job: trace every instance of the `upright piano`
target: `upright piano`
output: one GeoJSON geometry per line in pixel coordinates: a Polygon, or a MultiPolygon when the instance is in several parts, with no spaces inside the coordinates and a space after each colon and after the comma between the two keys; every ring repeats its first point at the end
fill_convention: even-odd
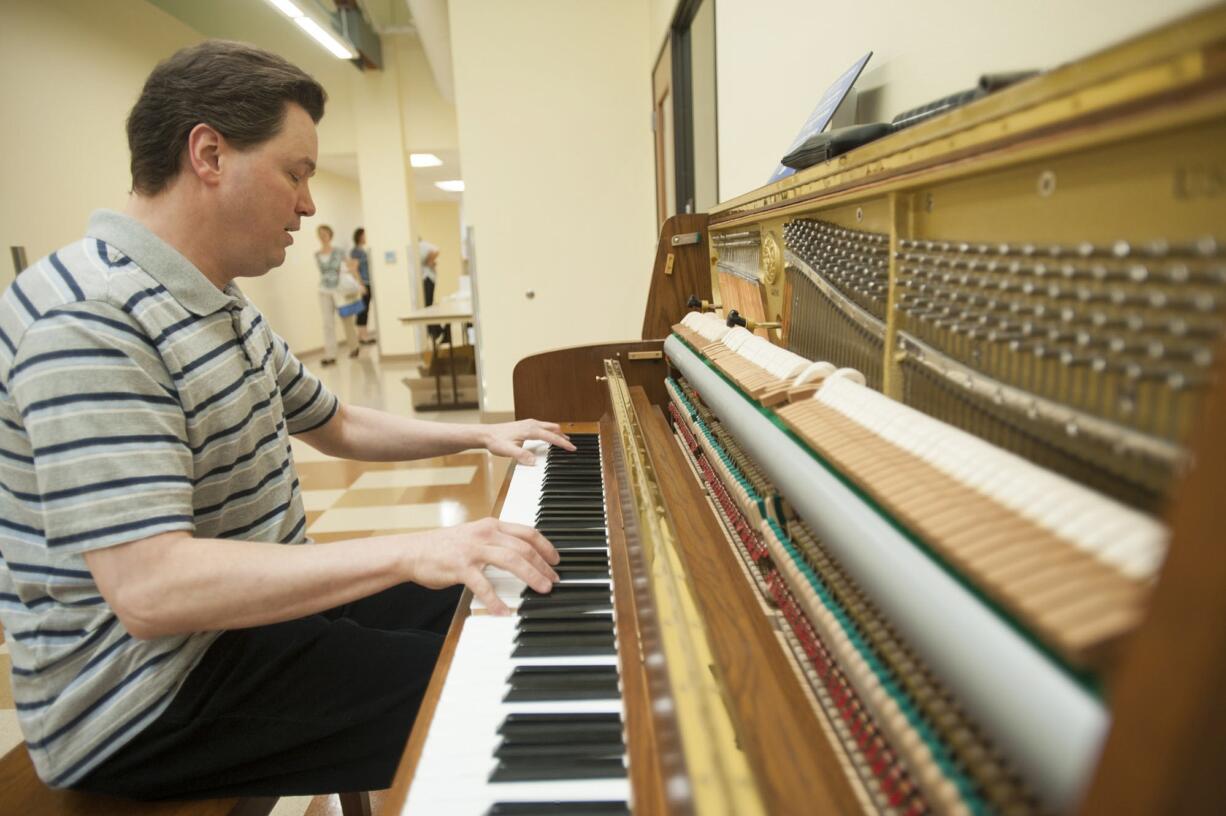
{"type": "Polygon", "coordinates": [[[1226,10],[1219,6],[904,130],[700,214],[673,217],[662,231],[640,340],[549,352],[522,361],[515,371],[516,415],[566,420],[580,451],[541,450],[536,466],[514,468],[495,512],[539,526],[560,546],[562,583],[547,597],[492,571],[490,577],[516,614],[491,617],[465,594],[387,803],[388,812],[466,814],[1221,813],[1226,753],[1226,541],[1218,506],[1226,497],[1226,396],[1220,376],[1226,285],[1226,10]]]}

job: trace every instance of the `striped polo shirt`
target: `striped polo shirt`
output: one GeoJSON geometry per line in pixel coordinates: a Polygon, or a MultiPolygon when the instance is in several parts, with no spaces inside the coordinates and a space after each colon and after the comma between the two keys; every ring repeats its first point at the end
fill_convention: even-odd
{"type": "Polygon", "coordinates": [[[305,541],[305,516],[288,437],[325,424],[337,411],[338,402],[298,360],[233,284],[219,291],[189,261],[136,221],[116,212],[98,211],[91,217],[86,238],[53,253],[22,272],[0,298],[0,615],[12,660],[12,684],[19,721],[39,777],[55,787],[70,787],[162,713],[217,632],[134,640],[101,596],[83,557],[84,552],[181,529],[199,537],[298,543],[305,541]]]}

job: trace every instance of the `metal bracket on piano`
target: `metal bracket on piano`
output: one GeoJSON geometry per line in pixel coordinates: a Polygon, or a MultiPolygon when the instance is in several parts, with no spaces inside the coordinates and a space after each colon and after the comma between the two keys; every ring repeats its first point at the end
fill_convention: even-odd
{"type": "Polygon", "coordinates": [[[675,247],[679,246],[692,245],[700,243],[702,239],[702,232],[694,232],[690,233],[680,233],[671,237],[671,245],[675,247]]]}

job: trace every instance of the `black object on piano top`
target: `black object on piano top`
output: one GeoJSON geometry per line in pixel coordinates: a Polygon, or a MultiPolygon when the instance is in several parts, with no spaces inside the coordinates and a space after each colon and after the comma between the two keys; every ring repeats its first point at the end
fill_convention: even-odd
{"type": "Polygon", "coordinates": [[[810,137],[800,146],[782,158],[780,164],[799,170],[830,159],[889,134],[894,131],[894,126],[886,123],[871,123],[840,128],[816,134],[810,137]]]}
{"type": "Polygon", "coordinates": [[[799,170],[833,158],[867,143],[966,104],[1017,82],[1038,75],[1036,70],[981,75],[976,87],[945,96],[899,114],[888,123],[872,123],[848,126],[814,134],[780,160],[784,166],[799,170]]]}

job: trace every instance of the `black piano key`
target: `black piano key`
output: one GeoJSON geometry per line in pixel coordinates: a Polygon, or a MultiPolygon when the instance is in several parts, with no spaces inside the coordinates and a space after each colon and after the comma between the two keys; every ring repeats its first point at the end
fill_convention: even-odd
{"type": "Polygon", "coordinates": [[[622,727],[621,717],[618,713],[610,712],[557,713],[552,712],[515,712],[507,715],[497,731],[502,735],[519,735],[552,729],[575,729],[577,733],[607,733],[611,731],[620,734],[622,727]]]}
{"type": "Polygon", "coordinates": [[[594,583],[555,584],[549,593],[539,593],[530,587],[526,587],[521,593],[521,598],[526,599],[546,598],[586,600],[607,599],[611,594],[611,585],[607,582],[592,582],[594,583]]]}
{"type": "Polygon", "coordinates": [[[582,524],[551,522],[546,524],[535,525],[535,529],[551,541],[555,538],[564,538],[572,540],[581,539],[607,542],[607,527],[604,523],[594,524],[582,524]]]}
{"type": "Polygon", "coordinates": [[[576,524],[550,523],[548,524],[535,525],[535,529],[549,540],[557,539],[597,541],[603,543],[607,543],[608,534],[606,524],[576,524]]]}
{"type": "Polygon", "coordinates": [[[493,754],[497,758],[534,758],[553,757],[564,760],[571,756],[588,757],[622,758],[626,752],[624,744],[620,738],[615,740],[598,742],[570,742],[564,741],[549,743],[523,743],[504,740],[493,754]]]}
{"type": "Polygon", "coordinates": [[[549,538],[550,543],[565,559],[565,553],[576,550],[581,551],[588,551],[595,550],[608,553],[607,541],[583,538],[578,539],[567,537],[557,539],[549,538]]]}
{"type": "Polygon", "coordinates": [[[584,565],[595,565],[601,557],[607,560],[609,556],[609,550],[608,545],[600,542],[591,542],[577,543],[559,550],[560,562],[564,562],[569,558],[573,557],[584,565]]]}
{"type": "Polygon", "coordinates": [[[535,517],[538,527],[551,522],[557,522],[588,526],[597,525],[602,527],[606,525],[607,520],[603,512],[594,512],[586,510],[566,509],[555,509],[538,512],[535,517]]]}
{"type": "Polygon", "coordinates": [[[511,684],[565,682],[577,684],[582,683],[594,684],[616,681],[617,675],[617,667],[604,665],[530,665],[513,667],[507,681],[511,684]]]}
{"type": "Polygon", "coordinates": [[[620,801],[599,801],[587,802],[550,801],[546,802],[497,802],[487,811],[486,816],[629,816],[630,812],[626,802],[620,801]]]}
{"type": "Polygon", "coordinates": [[[602,496],[594,492],[565,489],[561,489],[542,496],[537,508],[548,508],[558,506],[579,506],[590,509],[603,510],[604,506],[602,496]]]}
{"type": "Polygon", "coordinates": [[[590,552],[576,551],[572,551],[562,556],[560,563],[587,566],[596,564],[598,562],[602,564],[607,564],[609,557],[607,550],[594,550],[590,552]]]}
{"type": "Polygon", "coordinates": [[[508,680],[510,688],[504,696],[504,701],[545,701],[615,699],[619,697],[616,671],[614,667],[586,667],[591,668],[607,669],[608,673],[595,673],[580,670],[585,667],[521,667],[514,670],[508,680]],[[563,670],[546,673],[534,672],[521,672],[520,669],[552,669],[563,670]]]}
{"type": "Polygon", "coordinates": [[[570,565],[566,566],[556,565],[552,568],[559,576],[562,586],[571,581],[583,581],[607,579],[610,574],[609,567],[596,564],[591,565],[570,565]]]}
{"type": "Polygon", "coordinates": [[[514,658],[537,657],[571,657],[608,656],[616,655],[616,643],[613,633],[595,633],[591,632],[563,634],[543,632],[522,632],[516,640],[516,645],[512,654],[514,658]]]}
{"type": "Polygon", "coordinates": [[[572,779],[600,779],[625,777],[626,771],[623,759],[619,758],[573,758],[566,760],[558,760],[554,758],[510,758],[501,760],[490,776],[490,782],[541,781],[572,779]]]}
{"type": "Polygon", "coordinates": [[[609,567],[609,556],[607,550],[597,551],[570,550],[560,556],[559,563],[554,566],[590,569],[594,567],[609,567]]]}
{"type": "Polygon", "coordinates": [[[534,599],[521,602],[518,613],[521,617],[532,618],[562,618],[585,612],[612,612],[612,600],[603,602],[595,601],[543,601],[534,599]]]}
{"type": "MultiPolygon", "coordinates": [[[[617,652],[615,643],[611,640],[607,643],[548,644],[529,642],[517,644],[511,655],[516,659],[533,658],[549,658],[615,656],[617,652]]],[[[543,695],[544,699],[556,699],[554,694],[543,695]]],[[[567,699],[571,699],[571,691],[566,691],[567,699]]],[[[609,694],[608,699],[617,695],[609,694]]],[[[586,696],[580,699],[591,699],[586,696]]],[[[600,699],[606,698],[603,694],[600,699]]]]}
{"type": "Polygon", "coordinates": [[[559,632],[614,631],[614,623],[611,615],[598,615],[594,614],[547,619],[521,619],[516,626],[520,632],[559,632]]]}
{"type": "Polygon", "coordinates": [[[503,697],[503,702],[556,702],[582,700],[613,700],[619,697],[617,689],[609,686],[542,687],[511,688],[503,697]]]}

